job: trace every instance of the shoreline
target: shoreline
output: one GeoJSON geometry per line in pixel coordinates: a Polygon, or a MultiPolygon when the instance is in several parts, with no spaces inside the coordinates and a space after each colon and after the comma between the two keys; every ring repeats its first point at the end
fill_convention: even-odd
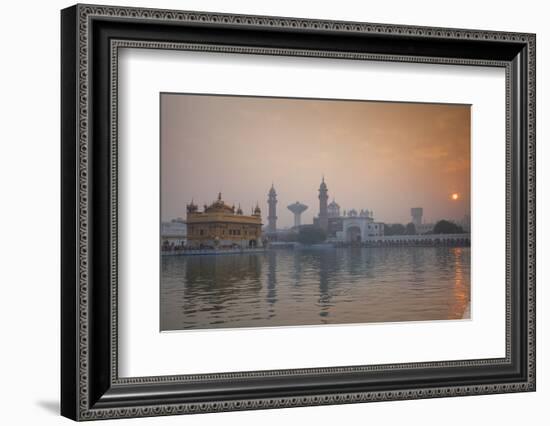
{"type": "Polygon", "coordinates": [[[319,250],[349,248],[373,248],[396,247],[471,247],[470,233],[463,234],[435,234],[413,235],[369,237],[361,241],[353,242],[348,242],[329,240],[322,243],[307,245],[297,242],[272,241],[261,247],[247,248],[220,248],[171,250],[163,251],[161,246],[161,256],[188,256],[234,254],[260,253],[270,250],[290,249],[295,250],[310,249],[319,250]]]}
{"type": "Polygon", "coordinates": [[[460,247],[469,248],[471,244],[463,243],[449,243],[437,244],[415,243],[409,242],[405,244],[398,242],[387,244],[340,244],[328,243],[309,245],[305,245],[297,243],[289,243],[273,245],[269,245],[265,247],[246,249],[207,249],[185,250],[161,251],[161,256],[199,256],[252,254],[261,253],[265,253],[269,251],[290,250],[296,251],[305,250],[322,250],[361,249],[394,248],[415,248],[460,247]]]}
{"type": "Polygon", "coordinates": [[[187,250],[161,251],[161,256],[190,256],[213,255],[243,254],[256,253],[261,253],[265,252],[268,248],[262,247],[261,248],[241,249],[207,249],[187,250]]]}

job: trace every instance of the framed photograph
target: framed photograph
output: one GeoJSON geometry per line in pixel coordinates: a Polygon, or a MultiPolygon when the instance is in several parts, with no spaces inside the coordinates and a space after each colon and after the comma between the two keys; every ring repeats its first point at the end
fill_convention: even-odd
{"type": "Polygon", "coordinates": [[[502,32],[86,5],[77,5],[61,11],[62,97],[62,341],[61,412],[73,420],[86,420],[515,392],[535,391],[535,34],[502,32]]]}

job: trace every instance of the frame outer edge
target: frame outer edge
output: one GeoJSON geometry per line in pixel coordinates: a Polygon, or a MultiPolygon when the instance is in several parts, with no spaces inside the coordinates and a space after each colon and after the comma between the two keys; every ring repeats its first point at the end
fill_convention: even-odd
{"type": "Polygon", "coordinates": [[[61,414],[74,420],[78,419],[78,392],[79,384],[77,371],[79,358],[77,349],[78,335],[78,310],[77,247],[76,236],[78,220],[76,216],[76,200],[78,189],[76,167],[78,154],[76,148],[76,133],[78,117],[76,112],[77,90],[77,34],[77,7],[73,6],[62,10],[60,15],[61,21],[61,115],[61,183],[61,322],[61,401],[60,408],[61,414]]]}
{"type": "Polygon", "coordinates": [[[528,124],[528,137],[527,141],[528,153],[527,163],[528,169],[528,191],[527,195],[528,209],[527,228],[528,226],[528,266],[527,275],[528,297],[529,297],[527,314],[528,320],[528,343],[529,347],[528,352],[528,377],[532,390],[536,392],[536,34],[529,34],[528,38],[527,47],[528,73],[527,77],[528,83],[528,103],[526,112],[528,124]]]}
{"type": "MultiPolygon", "coordinates": [[[[120,417],[135,417],[186,413],[287,407],[373,401],[424,398],[524,391],[534,390],[534,362],[535,340],[534,307],[535,227],[534,160],[535,138],[534,120],[535,108],[535,38],[534,34],[376,24],[258,16],[233,15],[203,12],[194,12],[88,5],[79,5],[69,8],[76,12],[75,27],[76,34],[75,71],[77,111],[76,138],[79,147],[76,156],[76,191],[75,213],[77,221],[76,233],[78,237],[76,254],[78,258],[77,267],[76,312],[73,323],[78,325],[74,345],[78,358],[75,363],[76,420],[86,420],[120,417]],[[89,391],[88,384],[89,364],[88,347],[89,343],[88,288],[88,235],[89,231],[88,210],[88,153],[89,121],[88,94],[89,74],[88,51],[90,43],[88,22],[91,16],[111,18],[187,22],[211,24],[219,23],[235,26],[253,26],[263,28],[313,29],[330,32],[381,33],[387,35],[395,33],[423,38],[434,37],[438,38],[517,42],[528,45],[528,105],[526,111],[528,115],[528,160],[527,164],[529,177],[527,196],[529,225],[528,252],[528,283],[525,283],[528,299],[528,361],[527,369],[530,375],[526,382],[509,382],[498,385],[483,385],[466,387],[452,386],[448,388],[408,389],[387,392],[350,394],[330,394],[318,396],[292,397],[209,403],[196,406],[188,404],[171,404],[134,408],[124,407],[108,409],[89,409],[89,391]]],[[[66,114],[66,105],[62,105],[63,113],[66,114]]],[[[62,211],[68,212],[64,203],[62,211]]],[[[68,124],[62,123],[63,130],[68,124]]],[[[67,189],[64,181],[62,189],[67,189]]],[[[64,256],[64,264],[68,259],[64,256]]]]}

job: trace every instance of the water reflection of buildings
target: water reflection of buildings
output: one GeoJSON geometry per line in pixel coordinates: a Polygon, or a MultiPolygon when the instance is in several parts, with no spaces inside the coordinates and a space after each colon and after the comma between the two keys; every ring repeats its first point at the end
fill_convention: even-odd
{"type": "Polygon", "coordinates": [[[324,323],[328,322],[328,318],[331,313],[331,309],[334,305],[332,299],[332,284],[337,286],[337,282],[331,283],[331,275],[335,274],[338,268],[342,266],[342,262],[335,262],[335,258],[326,252],[320,254],[321,255],[319,263],[319,310],[320,308],[319,315],[324,323]]]}
{"type": "Polygon", "coordinates": [[[469,249],[440,247],[415,249],[407,248],[400,249],[384,248],[373,250],[352,247],[347,249],[276,250],[225,256],[167,257],[162,260],[163,280],[161,287],[161,330],[178,329],[327,324],[390,321],[469,319],[468,310],[470,295],[470,264],[469,249]]]}
{"type": "Polygon", "coordinates": [[[267,284],[266,301],[269,305],[269,316],[274,315],[274,306],[277,300],[277,251],[274,250],[267,252],[268,267],[267,276],[267,284]]]}
{"type": "Polygon", "coordinates": [[[242,254],[240,255],[216,256],[190,256],[185,258],[185,277],[186,285],[192,288],[203,287],[206,289],[224,287],[229,290],[233,289],[238,292],[238,284],[244,282],[253,283],[252,287],[261,288],[262,261],[258,255],[252,254],[242,254]]]}
{"type": "Polygon", "coordinates": [[[253,254],[241,254],[224,256],[177,256],[163,258],[163,268],[165,276],[172,276],[177,281],[164,289],[162,297],[165,312],[161,316],[162,329],[216,328],[231,321],[232,316],[238,316],[245,312],[249,315],[261,315],[260,305],[249,302],[259,298],[262,291],[262,260],[260,256],[253,254]]]}

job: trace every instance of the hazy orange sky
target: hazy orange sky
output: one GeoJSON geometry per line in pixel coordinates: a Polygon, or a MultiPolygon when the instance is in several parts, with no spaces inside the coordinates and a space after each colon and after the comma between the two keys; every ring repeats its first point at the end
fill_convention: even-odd
{"type": "Polygon", "coordinates": [[[293,225],[293,216],[286,206],[299,200],[310,207],[302,216],[302,224],[309,223],[318,213],[318,189],[323,174],[327,183],[330,200],[335,199],[342,209],[368,209],[374,211],[375,220],[390,223],[406,223],[410,221],[410,207],[424,207],[424,223],[442,219],[462,219],[470,210],[470,105],[454,105],[357,101],[345,101],[173,94],[161,94],[161,216],[163,220],[186,216],[186,203],[193,199],[201,208],[204,203],[210,204],[220,191],[226,203],[241,205],[246,215],[257,201],[262,209],[263,224],[267,222],[267,193],[273,182],[278,195],[278,228],[293,225]],[[452,193],[459,193],[459,200],[451,200],[452,193]]]}

